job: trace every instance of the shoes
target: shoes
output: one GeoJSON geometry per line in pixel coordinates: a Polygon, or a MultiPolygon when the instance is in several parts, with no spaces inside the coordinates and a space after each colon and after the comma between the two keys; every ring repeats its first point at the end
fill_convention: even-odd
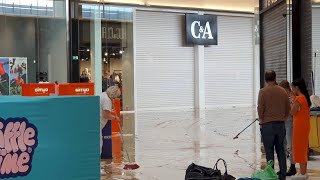
{"type": "Polygon", "coordinates": [[[106,176],[106,173],[104,169],[100,169],[100,175],[102,176],[106,176]]]}
{"type": "Polygon", "coordinates": [[[307,174],[303,175],[302,176],[299,172],[299,174],[295,174],[297,175],[291,177],[292,179],[293,180],[307,180],[308,179],[308,175],[307,174]]]}
{"type": "Polygon", "coordinates": [[[292,176],[296,175],[297,172],[294,164],[293,163],[290,167],[290,168],[287,173],[286,176],[292,176]]]}

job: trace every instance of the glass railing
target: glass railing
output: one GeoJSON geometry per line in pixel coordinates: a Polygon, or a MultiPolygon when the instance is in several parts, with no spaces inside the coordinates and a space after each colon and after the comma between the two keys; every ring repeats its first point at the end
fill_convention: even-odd
{"type": "Polygon", "coordinates": [[[65,8],[65,2],[60,0],[0,0],[0,15],[22,16],[43,17],[65,17],[65,12],[60,10],[65,8]]]}
{"type": "Polygon", "coordinates": [[[80,4],[82,10],[81,13],[80,17],[86,19],[90,19],[92,16],[93,18],[92,13],[99,10],[101,18],[106,20],[123,21],[132,21],[133,19],[133,9],[130,7],[118,7],[107,5],[101,5],[97,7],[97,5],[85,4],[80,4]],[[101,9],[96,9],[99,8],[101,9]]]}

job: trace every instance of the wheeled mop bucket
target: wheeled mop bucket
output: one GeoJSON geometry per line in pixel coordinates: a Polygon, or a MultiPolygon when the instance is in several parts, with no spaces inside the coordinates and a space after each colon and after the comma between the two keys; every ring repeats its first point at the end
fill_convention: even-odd
{"type": "Polygon", "coordinates": [[[309,143],[309,148],[316,152],[320,152],[320,111],[311,111],[310,121],[310,125],[311,129],[310,128],[309,143]]]}

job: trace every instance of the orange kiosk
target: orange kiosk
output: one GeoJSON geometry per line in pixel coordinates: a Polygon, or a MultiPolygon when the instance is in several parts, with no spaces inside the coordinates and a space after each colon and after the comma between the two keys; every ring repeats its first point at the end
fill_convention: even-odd
{"type": "Polygon", "coordinates": [[[94,83],[70,83],[66,84],[60,84],[59,87],[59,96],[94,96],[94,83]]]}
{"type": "Polygon", "coordinates": [[[50,96],[51,94],[55,94],[55,84],[44,83],[42,84],[22,84],[22,96],[50,96]]]}

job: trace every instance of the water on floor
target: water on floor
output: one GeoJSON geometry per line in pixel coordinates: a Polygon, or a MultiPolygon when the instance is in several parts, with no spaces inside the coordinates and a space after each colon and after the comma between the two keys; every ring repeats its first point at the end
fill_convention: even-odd
{"type": "MultiPolygon", "coordinates": [[[[256,112],[254,107],[247,107],[245,108],[219,108],[198,113],[194,112],[152,112],[124,115],[123,131],[124,135],[124,145],[122,146],[119,134],[113,134],[113,160],[106,160],[106,168],[107,175],[102,177],[103,180],[116,180],[120,179],[141,180],[180,180],[184,179],[185,171],[189,164],[194,163],[212,168],[219,158],[226,160],[227,164],[228,173],[236,177],[250,177],[255,171],[265,167],[265,159],[261,142],[259,129],[259,125],[255,124],[249,128],[235,140],[232,138],[248,125],[256,118],[256,112]],[[131,162],[141,165],[139,169],[132,171],[123,170],[124,164],[129,164],[129,158],[131,162]]],[[[309,166],[309,173],[314,178],[320,177],[320,159],[313,158],[309,166]]],[[[223,164],[219,164],[219,168],[224,171],[223,164]]]]}

